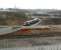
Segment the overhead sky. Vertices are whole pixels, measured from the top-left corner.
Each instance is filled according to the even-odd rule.
[[[26,9],[61,9],[61,0],[0,0],[0,8],[12,8],[17,7],[15,8],[20,8],[23,9],[21,8]]]

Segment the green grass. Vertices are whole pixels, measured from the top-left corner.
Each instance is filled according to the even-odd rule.
[[[18,38],[32,38],[32,36],[30,35],[22,35],[24,36],[20,35],[15,37]]]

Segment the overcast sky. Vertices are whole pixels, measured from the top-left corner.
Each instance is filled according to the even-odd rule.
[[[0,0],[0,8],[14,8],[16,4],[17,9],[18,8],[29,9],[61,9],[61,0]]]

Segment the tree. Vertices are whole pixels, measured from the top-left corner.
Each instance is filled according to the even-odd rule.
[[[18,18],[27,18],[25,14],[26,13],[15,13],[15,16]]]

